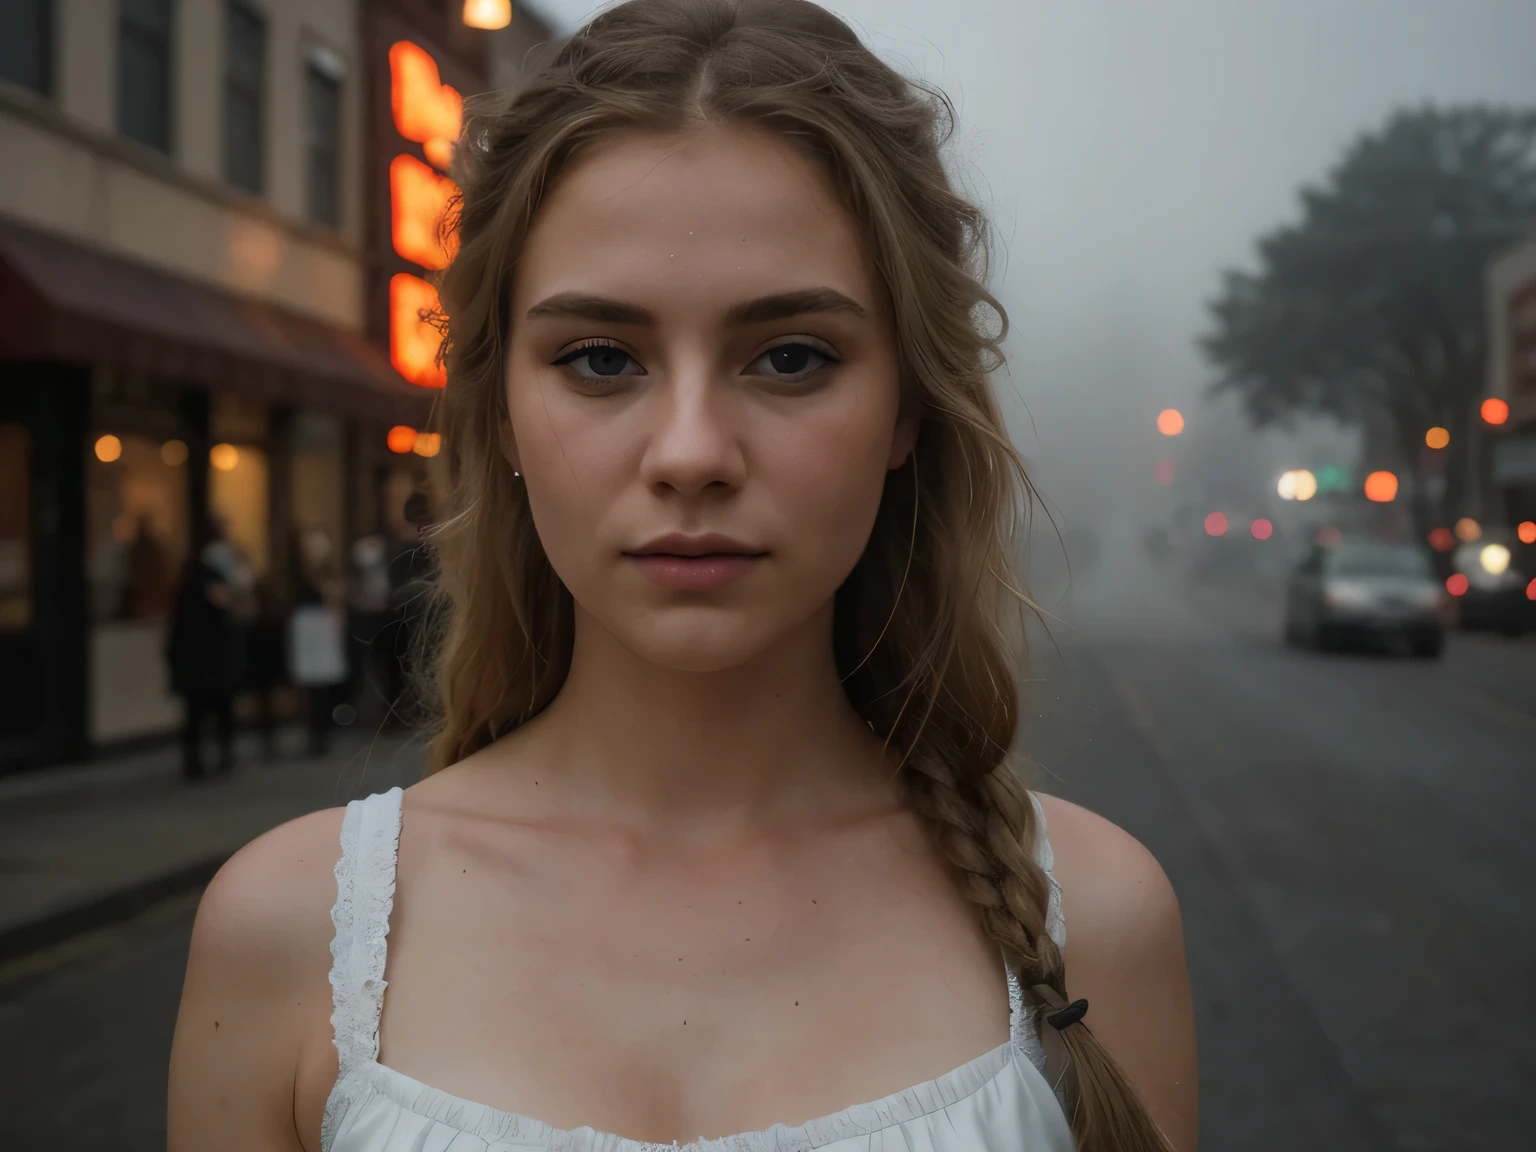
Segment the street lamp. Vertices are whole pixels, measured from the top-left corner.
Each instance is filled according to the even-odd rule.
[[[1364,494],[1369,501],[1377,503],[1390,503],[1395,499],[1399,484],[1397,476],[1389,471],[1376,471],[1367,476],[1364,483]]]
[[[1509,415],[1509,404],[1499,397],[1491,397],[1484,400],[1480,406],[1480,414],[1485,423],[1494,426],[1500,426],[1507,422]]]
[[[1177,436],[1184,430],[1185,424],[1184,418],[1178,410],[1170,408],[1160,412],[1157,418],[1157,427],[1160,433],[1166,436]]]
[[[1318,491],[1318,483],[1315,475],[1306,469],[1288,471],[1282,474],[1277,484],[1277,493],[1282,500],[1309,501]]]
[[[1438,425],[1427,430],[1425,437],[1425,443],[1428,448],[1438,450],[1446,448],[1451,440],[1448,430]]]
[[[510,0],[465,0],[462,19],[464,24],[469,27],[486,30],[497,30],[508,26],[512,18],[512,9]]]

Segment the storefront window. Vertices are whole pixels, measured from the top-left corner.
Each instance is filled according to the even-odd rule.
[[[209,507],[252,572],[259,577],[267,575],[271,562],[271,513],[270,460],[268,452],[269,414],[265,405],[231,392],[213,395],[210,414],[210,432],[213,443],[207,463]]]
[[[86,557],[90,621],[90,692],[89,735],[93,741],[105,742],[172,729],[180,722],[179,706],[170,692],[163,646],[181,573],[190,547],[189,451],[178,419],[178,391],[173,385],[134,374],[98,371],[93,384],[93,425],[86,448]]]
[[[269,463],[266,451],[257,445],[246,443],[235,444],[225,441],[214,445],[209,454],[209,507],[224,529],[229,539],[256,576],[266,575],[270,564],[269,497]]]
[[[186,446],[176,438],[162,440],[135,433],[102,432],[95,438],[89,463],[88,552],[93,618],[97,621],[158,621],[167,618],[188,545],[186,466]]]
[[[340,419],[313,413],[299,413],[294,417],[292,445],[292,497],[294,528],[297,535],[315,531],[323,532],[334,556],[345,548],[345,506],[343,428]]]

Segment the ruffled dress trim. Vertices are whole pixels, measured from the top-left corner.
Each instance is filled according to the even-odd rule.
[[[768,1129],[682,1144],[642,1142],[589,1128],[559,1129],[533,1118],[469,1101],[423,1084],[377,1061],[389,924],[392,912],[403,792],[399,787],[348,805],[341,831],[341,856],[335,868],[338,896],[331,916],[336,932],[332,945],[333,1028],[339,1061],[339,1076],[328,1099],[322,1122],[321,1149],[329,1152],[348,1112],[372,1097],[383,1096],[411,1114],[474,1137],[495,1148],[534,1147],[547,1152],[807,1152],[852,1137],[864,1137],[938,1113],[995,1084],[1008,1066],[1021,1056],[1019,1075],[1040,1078],[1047,1098],[1052,1096],[1042,1077],[1045,1061],[1034,1012],[1029,1008],[1017,973],[1007,968],[1011,1040],[930,1082],[796,1126],[778,1124]],[[1046,930],[1059,947],[1065,948],[1065,928],[1043,810],[1031,793],[1039,830],[1034,855],[1051,882]],[[1065,1122],[1061,1116],[1039,1118],[1048,1129]]]

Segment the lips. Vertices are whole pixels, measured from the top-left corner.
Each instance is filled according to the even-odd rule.
[[[624,554],[648,580],[663,587],[684,591],[709,591],[729,584],[747,574],[767,556],[766,552],[729,537],[715,534],[696,535],[667,534]]]

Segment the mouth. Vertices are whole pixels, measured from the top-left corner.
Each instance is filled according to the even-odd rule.
[[[663,587],[686,591],[707,591],[722,587],[744,576],[767,556],[767,552],[726,536],[711,534],[695,536],[669,533],[623,554],[648,580]]]

